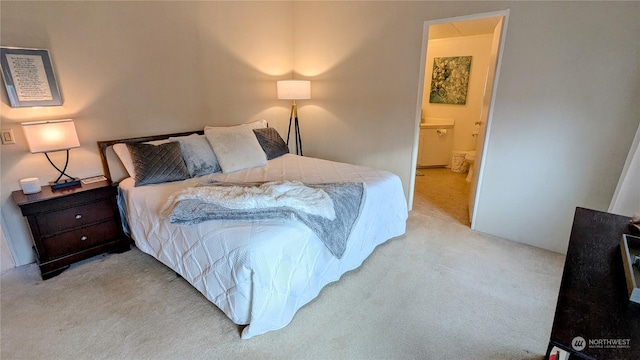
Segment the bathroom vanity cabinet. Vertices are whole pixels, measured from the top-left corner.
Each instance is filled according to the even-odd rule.
[[[420,167],[425,167],[446,166],[450,164],[453,142],[453,129],[421,125],[420,131],[418,155],[417,165]]]

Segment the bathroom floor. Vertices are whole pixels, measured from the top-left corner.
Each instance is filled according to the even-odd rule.
[[[438,217],[447,217],[456,222],[470,227],[468,208],[469,193],[470,185],[466,181],[467,173],[456,173],[447,168],[418,168],[417,173],[415,186],[414,203],[414,208],[420,207],[421,210]]]

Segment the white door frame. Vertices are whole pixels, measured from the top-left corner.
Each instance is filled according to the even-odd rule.
[[[607,212],[629,216],[633,216],[640,208],[640,185],[638,180],[640,177],[640,125],[639,125],[624,166],[615,191]]]
[[[508,20],[510,9],[491,12],[474,14],[448,18],[429,20],[424,22],[419,76],[418,93],[416,105],[416,114],[414,128],[414,143],[412,155],[412,163],[409,194],[409,209],[412,209],[415,190],[415,181],[418,152],[420,123],[424,88],[424,80],[426,68],[426,60],[429,35],[429,27],[433,25],[456,22],[472,20],[483,18],[501,16],[504,18],[494,81],[494,85],[492,90],[490,107],[486,125],[486,131],[484,143],[476,145],[482,147],[482,159],[477,159],[475,164],[480,164],[476,168],[478,178],[473,213],[473,218],[471,219],[471,228],[474,229],[474,225],[477,214],[477,200],[482,183],[483,172],[486,155],[486,148],[490,134],[491,125],[496,92],[499,77]]]

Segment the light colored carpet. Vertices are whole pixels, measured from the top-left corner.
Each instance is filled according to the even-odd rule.
[[[10,359],[541,359],[546,349],[552,324],[564,259],[562,255],[473,232],[458,217],[467,210],[450,210],[451,205],[432,203],[422,181],[405,235],[381,245],[363,265],[324,289],[316,299],[301,309],[288,327],[247,340],[240,340],[240,329],[185,281],[160,263],[136,249],[123,254],[103,255],[73,266],[59,276],[43,282],[34,264],[7,271],[1,276],[1,359]],[[427,179],[431,170],[421,170]],[[443,172],[440,182],[450,174]]]

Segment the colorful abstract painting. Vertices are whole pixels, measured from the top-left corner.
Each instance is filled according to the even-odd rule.
[[[434,58],[434,62],[429,102],[433,103],[463,105],[466,103],[472,56],[462,56],[460,57],[444,57]]]

